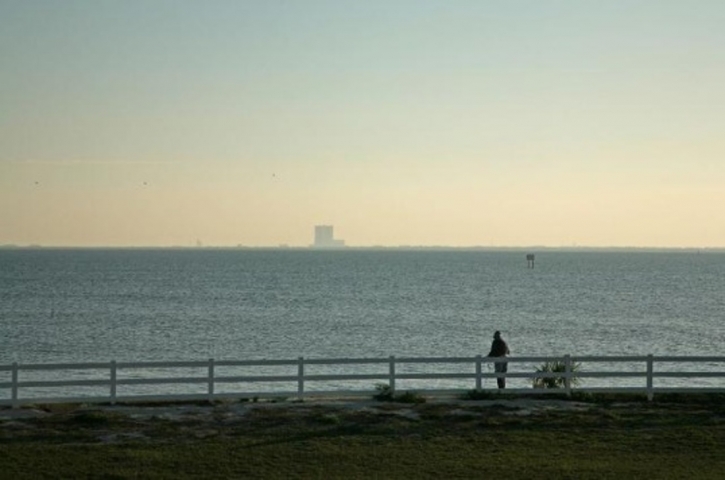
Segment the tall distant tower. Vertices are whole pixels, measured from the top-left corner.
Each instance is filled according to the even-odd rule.
[[[315,238],[313,247],[318,248],[344,247],[344,241],[334,239],[334,227],[331,225],[317,225],[315,228]]]
[[[318,246],[331,245],[334,237],[334,230],[333,226],[329,225],[316,225],[315,228],[315,245]]]

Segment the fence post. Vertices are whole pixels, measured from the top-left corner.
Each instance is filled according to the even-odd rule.
[[[208,361],[208,389],[209,403],[213,402],[214,396],[214,378],[215,374],[214,369],[214,359],[210,358]]]
[[[648,401],[652,401],[654,393],[653,384],[653,355],[649,354],[647,357],[647,397]]]
[[[304,359],[301,355],[298,359],[298,399],[302,400],[304,392]]]
[[[480,354],[476,356],[476,390],[481,390],[482,388],[482,357]]]
[[[18,372],[19,370],[17,362],[12,363],[12,391],[11,395],[12,403],[12,408],[19,408],[18,395]]]
[[[571,356],[567,353],[564,358],[565,368],[565,378],[564,376],[566,395],[571,398],[571,383],[572,367]]]
[[[110,401],[111,405],[115,405],[117,396],[117,365],[115,360],[110,361]]]
[[[389,385],[391,393],[395,393],[395,357],[396,356],[392,355],[389,358]]]

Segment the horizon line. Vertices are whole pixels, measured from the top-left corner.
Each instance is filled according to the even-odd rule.
[[[558,246],[536,245],[523,246],[519,245],[502,245],[484,246],[480,245],[466,246],[432,245],[353,245],[322,247],[313,245],[244,245],[240,244],[234,245],[72,245],[14,244],[0,244],[0,249],[6,250],[59,249],[94,249],[137,250],[142,249],[155,250],[166,249],[189,250],[298,250],[325,251],[364,250],[530,250],[638,250],[661,251],[700,251],[704,250],[713,251],[725,250],[725,246],[603,246],[581,245],[564,245]]]

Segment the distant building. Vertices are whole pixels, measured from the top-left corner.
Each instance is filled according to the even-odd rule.
[[[315,237],[313,247],[318,248],[340,248],[345,246],[344,240],[339,240],[334,238],[334,227],[331,225],[317,225],[315,228]]]

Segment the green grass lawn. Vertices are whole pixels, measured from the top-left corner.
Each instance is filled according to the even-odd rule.
[[[725,478],[725,404],[721,401],[694,401],[612,404],[593,404],[588,410],[542,409],[532,413],[522,409],[468,402],[455,404],[429,403],[412,405],[382,404],[375,408],[347,409],[337,405],[285,405],[271,408],[260,405],[240,415],[230,413],[228,406],[208,407],[209,415],[178,419],[158,418],[138,419],[102,408],[64,411],[26,421],[0,421],[0,478],[175,478],[483,478],[660,479]]]

